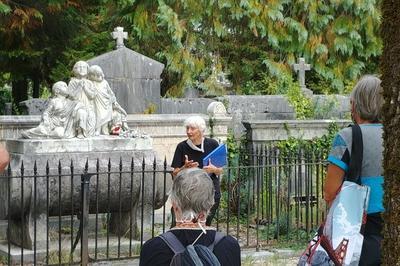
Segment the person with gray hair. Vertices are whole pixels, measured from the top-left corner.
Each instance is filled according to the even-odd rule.
[[[359,265],[380,265],[380,243],[382,239],[381,233],[383,225],[381,214],[384,210],[383,201],[383,184],[384,180],[382,163],[383,157],[383,141],[382,136],[383,130],[381,122],[381,110],[383,103],[383,98],[381,85],[381,80],[373,75],[365,75],[358,81],[350,95],[351,115],[354,123],[360,125],[363,142],[363,156],[360,179],[362,185],[369,186],[370,190],[369,202],[367,210],[367,220],[365,225],[363,246]],[[352,146],[352,128],[348,127],[341,130],[335,137],[327,160],[329,164],[327,168],[327,174],[324,186],[324,197],[328,204],[332,202],[349,172]]]
[[[176,226],[169,230],[179,241],[185,247],[194,243],[205,246],[209,246],[215,242],[217,233],[215,228],[206,226],[206,219],[207,215],[214,203],[214,185],[210,177],[204,170],[196,168],[182,169],[174,178],[170,197],[176,216]],[[163,238],[164,234],[162,236],[153,238],[145,243],[142,248],[140,256],[140,266],[151,265],[170,265],[171,261],[175,254]],[[228,235],[221,238],[214,246],[212,251],[217,258],[221,265],[240,265],[240,247],[236,239]]]
[[[184,222],[193,220],[205,223],[208,212],[214,204],[214,192],[215,190],[212,182],[205,171],[194,168],[186,169],[186,173],[180,172],[181,174],[176,177],[170,195],[170,199],[175,212],[177,224]]]
[[[215,202],[207,218],[206,224],[210,226],[219,206],[220,199],[221,197],[219,176],[224,172],[222,168],[214,166],[211,161],[207,166],[203,166],[203,159],[216,148],[219,146],[219,143],[213,139],[204,137],[206,126],[205,120],[199,116],[190,116],[183,123],[186,130],[187,139],[179,143],[176,148],[171,166],[174,169],[172,175],[175,176],[184,169],[189,168],[200,168],[205,170],[210,176],[213,182],[215,190],[214,199]],[[174,226],[174,218],[171,225]]]

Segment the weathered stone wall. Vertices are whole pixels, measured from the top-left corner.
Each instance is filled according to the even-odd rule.
[[[184,114],[199,113],[206,114],[208,105],[213,102],[217,101],[221,102],[226,106],[228,114],[233,117],[233,120],[241,122],[242,120],[257,119],[255,120],[265,119],[269,120],[294,119],[295,117],[294,109],[290,105],[285,96],[281,95],[247,96],[225,96],[214,98],[161,98],[160,109],[155,111],[158,113],[167,114]],[[312,98],[315,108],[315,119],[338,119],[349,118],[349,113],[350,109],[348,96],[340,95],[313,95]],[[31,99],[20,103],[26,108],[26,114],[37,115],[42,113],[48,102],[43,99]]]
[[[314,138],[319,137],[327,133],[329,125],[334,122],[341,128],[345,127],[352,122],[349,120],[253,120],[251,121],[244,121],[244,125],[247,131],[247,139],[256,144],[270,141],[283,140],[287,139],[290,137],[299,138],[308,140]]]
[[[206,113],[207,108],[209,104],[215,101],[214,99],[206,98],[161,98],[161,113],[166,114],[177,114],[184,113],[182,114],[193,113]]]
[[[263,119],[272,120],[295,119],[295,113],[293,108],[289,103],[287,99],[284,95],[228,95],[215,98],[161,98],[162,114],[169,114],[200,113],[206,113],[207,107],[211,102],[216,101],[222,102],[226,107],[228,114],[234,118],[234,121],[239,120],[249,120],[254,119],[259,120]],[[340,119],[347,118],[350,110],[349,101],[349,97],[342,95],[313,95],[312,99],[316,108],[315,115],[315,119],[332,119],[336,118]]]
[[[153,148],[156,152],[159,159],[167,158],[167,162],[170,163],[177,144],[186,138],[185,129],[183,126],[183,121],[191,114],[173,115],[164,115],[160,114],[148,115],[138,115],[128,115],[128,124],[131,128],[147,134],[153,138]],[[0,116],[0,143],[5,141],[5,139],[14,139],[20,137],[20,132],[37,126],[40,122],[40,116]],[[214,118],[214,125],[213,134],[215,138],[222,141],[226,139],[231,118],[224,116],[219,116]],[[209,115],[202,115],[208,124],[209,121]],[[206,134],[210,135],[210,130],[208,127]]]
[[[8,115],[6,116],[0,116],[0,143],[4,143],[5,139],[15,139],[20,137],[21,131],[27,130],[34,127],[38,126],[40,122],[41,116],[39,115],[27,115],[15,116]]]
[[[207,107],[211,102],[216,101],[222,102],[226,107],[228,114],[245,119],[252,119],[256,118],[261,119],[294,119],[294,111],[284,96],[280,95],[259,96],[239,95],[233,96],[223,96],[211,99],[212,98],[178,98],[174,99],[170,98],[161,98],[162,113],[166,114],[191,113],[206,113]]]
[[[218,101],[223,103],[227,110],[228,115],[232,117],[232,121],[230,127],[233,131],[236,137],[245,133],[245,129],[242,123],[243,121],[258,120],[294,120],[296,115],[294,110],[284,95],[228,95],[211,99],[209,98],[197,98],[161,99],[162,113],[180,114],[189,113],[206,113],[207,108],[207,104],[213,101]],[[315,108],[314,119],[347,119],[350,117],[349,113],[350,109],[348,96],[338,95],[313,95],[312,98]]]
[[[147,134],[153,138],[153,147],[157,154],[158,158],[162,160],[166,158],[168,163],[170,163],[177,144],[186,138],[183,122],[190,114],[172,114],[168,115],[157,114],[153,115],[128,115],[128,123],[131,128],[136,129]],[[335,121],[339,124],[339,127],[346,127],[351,121],[349,120],[247,120],[243,123],[247,131],[247,138],[255,143],[260,142],[286,139],[290,136],[295,137],[301,137],[305,139],[321,136],[326,133],[329,124]],[[25,130],[37,126],[40,121],[40,116],[0,116],[0,143],[7,139],[18,138],[21,130]],[[213,119],[213,136],[222,141],[226,139],[231,121],[230,117],[218,116]],[[209,122],[209,116],[203,115],[206,121]],[[206,132],[207,136],[211,133],[209,127]]]

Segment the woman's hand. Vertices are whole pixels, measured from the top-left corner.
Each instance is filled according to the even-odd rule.
[[[199,165],[199,163],[197,162],[192,161],[194,160],[189,160],[187,155],[185,155],[185,161],[184,165],[181,169],[185,168],[189,168],[198,167]]]
[[[189,160],[187,155],[185,155],[185,159],[184,164],[182,167],[178,168],[174,168],[173,172],[172,173],[173,178],[182,170],[186,168],[191,168],[200,166],[198,162],[194,162],[193,160]]]
[[[204,169],[208,174],[212,174],[212,173],[218,176],[223,172],[222,168],[219,168],[214,165],[211,163],[211,159],[209,159],[209,163],[208,165],[203,167],[203,171]]]

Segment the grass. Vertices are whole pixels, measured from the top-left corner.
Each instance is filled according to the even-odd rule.
[[[245,257],[242,261],[241,264],[244,266],[282,266],[297,265],[298,259],[297,257],[286,257],[279,254],[274,254],[274,255],[267,257],[257,259],[250,255]]]
[[[0,265],[8,265],[8,260],[7,256],[0,256]]]

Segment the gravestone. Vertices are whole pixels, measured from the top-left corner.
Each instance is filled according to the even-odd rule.
[[[48,105],[48,101],[47,99],[35,98],[31,98],[33,99],[26,100],[19,103],[20,108],[21,106],[22,112],[23,114],[30,115],[41,115],[47,107]]]
[[[11,115],[12,113],[12,103],[5,103],[4,110],[4,115]]]
[[[190,87],[188,87],[187,89],[186,87],[184,94],[184,98],[198,98],[200,97],[200,93],[198,89]]]
[[[313,95],[313,92],[305,86],[305,71],[309,71],[311,68],[310,64],[306,64],[304,58],[299,58],[299,62],[298,63],[293,65],[293,69],[298,73],[298,79],[301,90],[305,95],[310,97],[311,96]]]
[[[123,31],[123,27],[117,27],[112,34],[113,38],[116,39],[116,50],[101,55],[87,61],[91,65],[99,65],[105,74],[105,78],[109,83],[116,97],[119,104],[125,109],[128,114],[138,113],[142,113],[147,109],[156,109],[156,113],[160,113],[160,97],[161,99],[160,84],[161,80],[160,76],[164,68],[163,64],[136,52],[124,46],[123,40],[127,38],[127,33]]]

